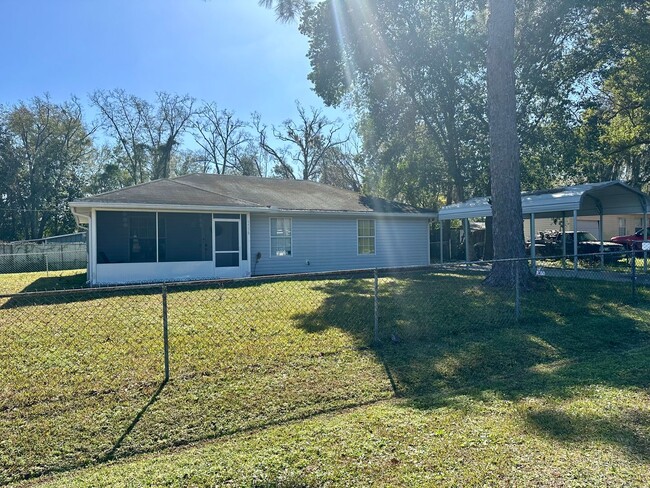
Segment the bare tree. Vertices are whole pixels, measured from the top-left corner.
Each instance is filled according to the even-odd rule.
[[[145,133],[146,113],[149,109],[147,102],[120,89],[108,90],[97,90],[90,95],[90,102],[100,110],[101,127],[111,136],[115,139],[117,144],[121,147],[128,165],[128,170],[134,184],[142,183],[148,179],[150,169],[147,163],[147,155]]]
[[[290,119],[283,122],[280,128],[272,127],[273,138],[280,142],[286,144],[281,148],[275,148],[268,140],[267,127],[256,123],[260,147],[269,154],[275,164],[274,173],[278,176],[285,178],[309,180],[319,180],[328,154],[332,149],[345,143],[349,140],[349,136],[338,138],[344,124],[339,121],[331,121],[323,115],[321,110],[311,107],[309,112],[296,100],[299,117],[298,123]]]
[[[120,88],[108,91],[99,90],[90,95],[90,100],[100,111],[101,124],[107,133],[112,136],[123,150],[129,167],[129,172],[135,184],[145,182],[149,177],[153,179],[166,178],[171,175],[171,166],[172,154],[194,114],[194,99],[186,94],[182,96],[163,92],[157,92],[155,106],[143,99],[127,93]]]
[[[205,167],[206,163],[203,151],[182,148],[173,152],[171,164],[173,174],[178,176],[199,173],[206,173]]]
[[[252,125],[257,133],[257,141],[261,154],[265,155],[265,160],[275,168],[278,167],[283,167],[288,165],[288,149],[285,147],[276,147],[269,141],[268,128],[266,125],[261,122],[261,117],[259,113],[252,113]]]
[[[152,157],[152,179],[169,178],[171,174],[171,162],[173,149],[180,143],[180,139],[195,114],[193,105],[196,100],[188,95],[179,95],[162,92],[156,92],[157,104],[154,110],[149,111],[145,120],[145,126],[149,139],[150,149]]]
[[[357,192],[361,192],[364,167],[364,155],[361,149],[359,140],[354,138],[349,140],[347,143],[339,147],[331,148],[326,155],[320,180],[323,183]]]
[[[212,169],[218,174],[225,174],[229,172],[243,172],[241,159],[245,154],[244,150],[253,138],[246,130],[247,124],[236,117],[232,111],[220,110],[214,102],[207,102],[197,111],[197,115],[192,124],[192,132],[195,141],[203,150],[205,154],[205,160],[204,173]]]

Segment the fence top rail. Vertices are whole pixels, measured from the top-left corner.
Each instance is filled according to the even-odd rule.
[[[11,257],[34,256],[50,255],[49,254],[60,256],[62,254],[76,254],[74,255],[86,254],[86,250],[85,246],[77,246],[81,249],[73,250],[47,250],[37,249],[33,251],[29,252],[17,253],[0,253],[0,258],[5,257]]]

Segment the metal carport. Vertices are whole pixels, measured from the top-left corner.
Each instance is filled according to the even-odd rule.
[[[566,217],[573,217],[574,269],[577,269],[577,216],[599,216],[599,238],[603,252],[603,230],[602,219],[604,215],[643,214],[644,240],[647,240],[648,212],[648,197],[641,192],[619,181],[608,182],[592,183],[526,193],[522,193],[522,214],[529,217],[531,239],[534,243],[535,233],[535,219],[548,217],[555,218],[562,218],[563,230]],[[438,212],[438,221],[458,219],[463,220],[463,227],[467,237],[469,219],[487,217],[493,215],[489,197],[478,197],[467,201],[446,206]],[[536,264],[535,246],[531,244],[531,258],[534,269]],[[469,256],[469,239],[465,238],[465,257]],[[644,268],[648,261],[644,258]],[[442,263],[443,256],[441,251],[440,259]],[[440,230],[442,243],[442,224]],[[563,244],[563,253],[567,252]]]

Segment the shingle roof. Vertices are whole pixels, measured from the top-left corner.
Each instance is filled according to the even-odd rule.
[[[137,205],[246,208],[274,209],[292,211],[343,212],[370,212],[403,214],[424,213],[432,213],[432,211],[373,197],[364,196],[354,192],[310,181],[266,178],[232,175],[194,174],[174,178],[158,180],[81,199],[70,203],[71,206],[87,206]]]

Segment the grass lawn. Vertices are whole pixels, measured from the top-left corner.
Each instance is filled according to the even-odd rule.
[[[43,272],[18,273],[0,274],[0,295],[34,291],[40,291],[77,288],[84,286],[86,281],[86,269],[81,270],[71,270],[51,271],[47,274]]]
[[[608,261],[601,265],[599,256],[591,256],[587,258],[585,257],[578,259],[578,269],[583,270],[587,270],[612,272],[624,274],[632,274],[632,259],[630,256],[621,258],[612,262]],[[537,263],[538,267],[547,268],[556,268],[573,269],[573,255],[568,255],[563,263],[561,257],[551,257],[537,256]],[[643,257],[634,257],[634,264],[638,275],[647,274],[647,269],[644,268],[644,264],[649,265],[650,261],[644,261]]]
[[[171,380],[163,385],[161,297],[156,289],[133,292],[88,291],[82,294],[0,302],[0,484],[19,481],[56,486],[192,486],[451,485],[644,485],[650,474],[650,293],[642,288],[635,304],[622,284],[546,279],[522,297],[522,320],[513,321],[513,294],[482,288],[480,274],[446,271],[413,273],[381,278],[379,304],[381,345],[373,345],[372,279],[270,282],[224,288],[172,287],[168,295]]]

